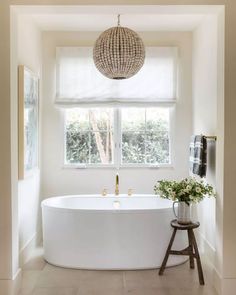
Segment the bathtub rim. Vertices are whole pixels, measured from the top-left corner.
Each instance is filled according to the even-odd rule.
[[[92,208],[94,209],[88,208],[83,209],[77,208],[68,208],[58,207],[54,205],[50,205],[46,204],[48,202],[53,200],[51,199],[76,198],[98,198],[96,199],[105,198],[113,198],[115,202],[116,201],[120,199],[143,198],[160,198],[159,196],[152,194],[139,194],[131,196],[124,195],[120,195],[118,196],[112,195],[102,196],[98,194],[90,194],[86,195],[69,195],[50,197],[46,199],[44,199],[41,203],[41,208],[45,210],[56,211],[72,212],[89,213],[113,213],[117,214],[144,213],[151,213],[158,212],[166,210],[172,210],[172,206],[173,202],[169,200],[167,200],[171,203],[169,207],[161,208],[136,208],[132,209],[132,208],[125,209],[119,208],[121,209],[112,208],[106,209]]]

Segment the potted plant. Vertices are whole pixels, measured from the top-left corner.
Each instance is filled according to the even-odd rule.
[[[205,196],[216,196],[212,186],[208,184],[202,180],[198,181],[194,178],[186,178],[180,181],[174,181],[162,180],[158,181],[154,188],[154,192],[162,198],[168,199],[173,201],[173,210],[176,217],[177,217],[178,223],[182,224],[186,224],[191,223],[191,212],[190,208],[192,203],[197,203],[203,200]],[[175,213],[175,206],[176,202],[178,205],[178,214]]]

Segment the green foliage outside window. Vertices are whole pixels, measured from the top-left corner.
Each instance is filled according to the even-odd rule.
[[[66,162],[74,164],[87,164],[109,164],[113,163],[114,135],[112,125],[107,116],[104,116],[98,120],[93,116],[93,111],[90,111],[90,120],[79,121],[75,120],[69,120],[66,124]],[[122,141],[121,146],[122,154],[121,158],[123,164],[167,164],[170,162],[169,141],[169,121],[162,118],[155,118],[147,121],[137,119],[132,124],[132,131],[130,128],[130,122],[122,121]]]

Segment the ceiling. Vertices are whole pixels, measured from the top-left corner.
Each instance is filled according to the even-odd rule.
[[[188,5],[180,5],[176,6],[172,5],[167,6],[149,5],[144,5],[142,6],[18,6],[13,6],[17,13],[34,21],[41,30],[52,31],[102,31],[110,27],[117,25],[117,15],[121,13],[121,25],[126,26],[137,31],[192,31],[198,26],[207,15],[217,14],[221,6],[216,6],[200,5],[196,6]]]
[[[32,18],[37,25],[43,30],[50,31],[101,31],[113,26],[116,26],[117,22],[117,15],[113,14],[107,15],[72,14],[68,15],[69,14],[45,15],[32,15]],[[140,14],[138,15],[121,15],[121,25],[126,26],[137,31],[191,31],[195,29],[200,23],[205,15],[154,15]]]

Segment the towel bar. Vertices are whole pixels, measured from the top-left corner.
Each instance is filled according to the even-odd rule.
[[[215,140],[216,141],[217,140],[217,136],[203,136],[207,139]]]

